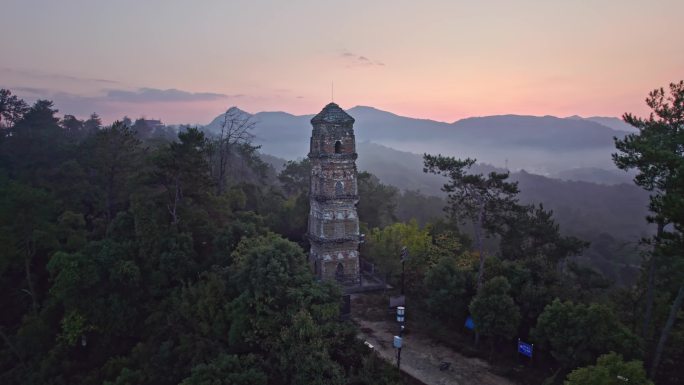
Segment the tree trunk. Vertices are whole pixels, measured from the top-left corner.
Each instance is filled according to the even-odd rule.
[[[665,325],[662,331],[658,342],[653,360],[651,364],[650,373],[651,379],[655,376],[664,347],[670,332],[674,324],[678,312],[684,300],[684,284],[682,284],[674,301],[671,306],[669,315]]]
[[[484,205],[485,204],[481,203],[478,213],[477,223],[474,230],[479,256],[479,265],[477,282],[476,287],[476,293],[480,292],[482,285],[484,270],[484,265],[485,259],[483,247],[482,234],[481,235],[482,230],[484,214]],[[479,340],[480,334],[476,330],[475,335],[475,346],[477,347],[479,344]]]
[[[107,226],[110,222],[111,224],[111,195],[109,191],[108,190],[106,197],[106,220]]]
[[[653,253],[649,262],[649,267],[647,284],[645,309],[643,322],[642,329],[642,336],[646,341],[648,338],[649,330],[653,307],[654,301],[654,294],[656,262],[656,257]]]
[[[228,135],[224,139],[224,133],[223,128],[219,140],[219,160],[217,180],[217,195],[221,195],[225,191],[226,177],[226,171],[230,156],[230,144]]]
[[[106,217],[107,225],[112,222],[113,217],[114,195],[115,178],[116,178],[117,171],[115,166],[111,166],[109,172],[107,176],[106,206]]]
[[[484,215],[484,204],[481,204],[479,209],[476,227],[475,228],[475,234],[476,242],[478,246],[479,258],[479,266],[477,282],[476,287],[476,292],[479,293],[482,286],[485,259],[483,247],[482,234],[481,235],[482,230]]]
[[[173,199],[172,206],[167,206],[169,211],[172,216],[172,224],[177,225],[179,221],[177,212],[178,204],[181,198],[179,177],[180,176],[176,175],[174,181],[174,194]]]
[[[38,305],[36,295],[31,276],[30,261],[31,261],[33,252],[30,244],[27,244],[27,253],[24,260],[25,264],[25,270],[26,278],[29,290],[29,294],[32,300],[32,309],[34,314],[36,314],[38,310]]]
[[[224,154],[222,149],[221,152],[219,160],[219,169],[217,179],[217,195],[221,196],[224,190],[225,179],[226,159],[226,154]]]
[[[23,358],[19,352],[16,348],[11,342],[9,338],[4,331],[2,327],[0,327],[0,337],[5,343],[8,347],[11,352],[15,355],[23,367],[24,365]]]
[[[658,220],[656,237],[652,255],[650,261],[647,285],[646,306],[642,331],[642,337],[646,340],[648,340],[648,334],[651,320],[654,301],[656,266],[656,260],[661,237],[662,237],[664,229],[664,224],[662,220]]]

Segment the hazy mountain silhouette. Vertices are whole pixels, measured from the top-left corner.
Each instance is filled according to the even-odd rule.
[[[626,123],[622,120],[618,118],[614,117],[604,117],[596,116],[584,118],[577,115],[574,115],[567,118],[570,119],[585,120],[594,122],[619,131],[632,132],[637,132],[638,130],[634,127]]]
[[[563,228],[571,233],[586,237],[604,232],[620,238],[637,238],[649,231],[649,226],[644,220],[647,214],[648,192],[632,184],[607,185],[580,181],[560,180],[530,173],[523,170],[511,173],[511,180],[519,182],[521,201],[525,203],[542,203],[548,208],[556,211],[556,217]],[[443,195],[441,188],[446,181],[444,177],[423,173],[423,161],[420,155],[403,152],[368,142],[363,142],[358,145],[359,156],[357,163],[360,170],[366,170],[376,175],[384,183],[390,184],[402,189],[419,190],[428,195]],[[473,173],[487,173],[495,170],[501,172],[506,170],[481,163],[472,168]]]
[[[615,169],[609,156],[614,150],[612,137],[622,137],[628,133],[591,120],[573,117],[569,118],[505,115],[467,118],[451,123],[405,117],[370,107],[358,106],[347,110],[356,119],[355,132],[358,142],[370,141],[401,150],[416,153],[439,153],[460,157],[474,157],[481,161],[502,167],[507,165],[512,169],[526,169],[541,174],[549,175],[565,170],[581,168]],[[309,121],[313,115],[294,115],[283,112],[261,112],[251,115],[257,124],[254,130],[256,144],[262,145],[262,152],[289,159],[301,158],[307,154],[311,129]],[[217,130],[223,117],[219,116],[205,127],[211,130]]]
[[[634,184],[620,184],[610,185],[579,181],[555,179],[522,171],[511,173],[511,180],[519,182],[521,201],[525,203],[542,203],[548,208],[556,211],[556,217],[564,230],[572,234],[588,237],[605,232],[622,239],[638,238],[652,230],[644,219],[647,215],[648,193]],[[418,190],[427,195],[444,196],[441,188],[446,181],[444,177],[424,173],[422,155],[400,151],[370,142],[359,142],[357,146],[358,157],[357,161],[358,169],[362,171],[368,171],[377,176],[381,182],[395,186],[402,190]],[[475,173],[487,173],[495,170],[501,172],[506,170],[478,162],[471,170]],[[282,167],[285,159],[268,156],[264,160],[278,168]]]
[[[626,172],[618,169],[610,170],[592,167],[586,167],[584,168],[576,168],[560,171],[549,176],[558,179],[576,181],[583,181],[606,185],[625,184],[633,184],[633,179],[636,174],[635,172]]]

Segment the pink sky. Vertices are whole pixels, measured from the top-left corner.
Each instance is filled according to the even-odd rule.
[[[464,117],[499,114],[618,116],[627,111],[645,115],[648,111],[643,101],[650,90],[684,78],[684,51],[682,47],[684,2],[675,0],[654,2],[621,0],[573,1],[343,1],[210,1],[192,2],[169,0],[98,2],[82,0],[45,1],[33,0],[6,0],[0,17],[0,85],[29,100],[52,98],[62,112],[83,116],[96,111],[108,121],[124,116],[158,118],[168,123],[206,123],[233,104],[251,112],[278,110],[298,114],[315,113],[330,100],[330,82],[335,82],[335,101],[345,108],[363,104],[407,116],[453,121]]]

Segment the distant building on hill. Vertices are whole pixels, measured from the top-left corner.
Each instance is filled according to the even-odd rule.
[[[353,129],[354,119],[334,103],[329,103],[311,121],[313,127],[308,156],[312,166],[310,185],[310,211],[308,225],[308,236],[311,246],[309,261],[316,276],[323,280],[336,280],[344,285],[360,285],[359,250],[360,233],[356,205],[358,201],[355,136]]]
[[[142,138],[146,138],[153,134],[156,130],[161,129],[165,127],[161,120],[156,120],[140,118],[136,120],[132,127],[133,131],[137,132],[138,137]]]
[[[157,120],[145,119],[144,122],[148,127],[154,128],[158,127],[163,126],[163,122],[162,124],[161,120]]]

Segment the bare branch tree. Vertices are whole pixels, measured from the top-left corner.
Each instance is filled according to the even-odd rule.
[[[10,126],[15,123],[28,111],[29,107],[23,100],[18,98],[16,95],[12,95],[11,91],[7,89],[0,89],[0,128],[6,126]]]
[[[226,178],[229,161],[235,147],[244,144],[250,144],[255,136],[251,132],[255,125],[255,122],[252,116],[242,111],[235,107],[230,107],[224,114],[220,132],[216,142],[216,147],[218,159],[217,169],[215,175],[217,186],[217,194],[219,195],[223,193],[225,189]]]

